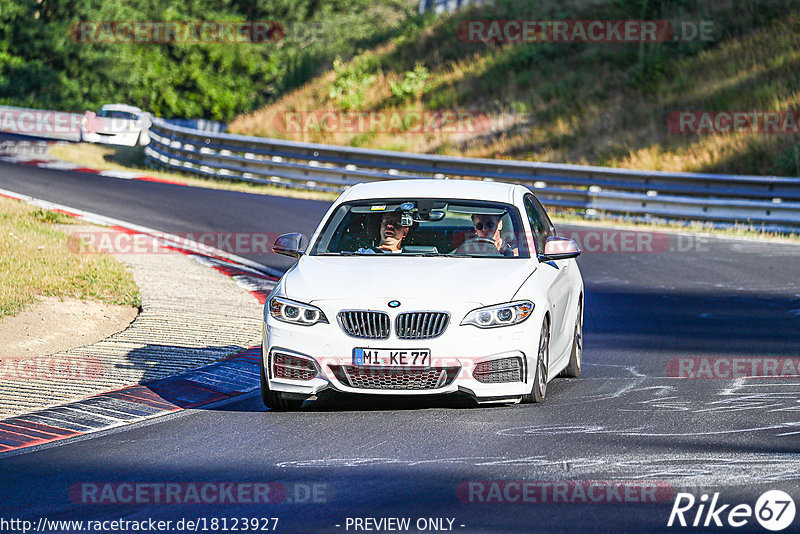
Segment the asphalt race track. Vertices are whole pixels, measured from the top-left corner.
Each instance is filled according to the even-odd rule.
[[[354,532],[357,518],[410,518],[413,533],[419,518],[446,518],[442,523],[422,521],[426,531],[497,532],[584,532],[705,531],[767,532],[751,517],[743,528],[667,528],[676,493],[718,495],[719,503],[754,505],[763,491],[781,490],[800,498],[800,391],[797,374],[783,378],[674,378],[680,362],[720,362],[713,358],[745,358],[748,370],[753,359],[793,363],[800,355],[800,245],[674,235],[657,237],[659,252],[586,252],[579,259],[586,286],[584,370],[580,379],[554,379],[544,404],[476,408],[461,398],[396,400],[326,397],[308,403],[300,413],[271,413],[264,408],[256,392],[219,404],[35,450],[0,457],[0,516],[27,519],[116,519],[279,518],[277,532]],[[91,174],[42,169],[0,162],[0,187],[172,233],[210,231],[311,233],[327,203],[108,178]],[[107,483],[154,484],[169,482],[273,483],[286,494],[270,504],[229,503],[223,504],[94,503],[76,494],[76,488]],[[655,502],[636,502],[635,494],[616,499],[614,491],[595,502],[584,502],[571,485],[566,499],[551,491],[545,502],[476,502],[491,495],[475,488],[509,487],[515,481],[539,482],[550,489],[565,481],[595,481],[602,487],[643,484],[657,488]],[[253,255],[251,259],[282,269],[289,264],[273,255]],[[561,233],[587,238],[587,227],[564,227]],[[685,517],[694,521],[697,505]]]

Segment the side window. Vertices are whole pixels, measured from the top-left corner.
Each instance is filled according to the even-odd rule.
[[[550,235],[554,235],[552,224],[541,206],[532,195],[526,195],[524,199],[524,204],[527,218],[530,224],[537,253],[541,253],[544,249],[544,244],[546,240]]]
[[[547,235],[548,237],[557,235],[556,231],[554,226],[541,203],[537,198],[533,197],[534,204],[540,216],[544,223],[547,228]]]

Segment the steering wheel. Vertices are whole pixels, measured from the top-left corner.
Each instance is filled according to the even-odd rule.
[[[374,245],[374,243],[367,240],[368,239],[360,238],[353,241],[353,246],[357,249],[353,251],[355,252],[359,249],[367,249],[372,251],[378,254],[382,254],[386,252]]]
[[[468,240],[452,253],[458,255],[467,255],[471,254],[489,256],[502,256],[501,252],[497,248],[493,238],[485,238],[477,237]]]

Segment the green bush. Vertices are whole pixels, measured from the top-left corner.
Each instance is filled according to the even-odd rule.
[[[430,75],[426,67],[419,62],[412,71],[406,71],[403,80],[398,83],[390,82],[390,88],[393,96],[397,103],[401,103],[413,98],[418,98],[422,93],[426,83]]]
[[[349,59],[364,48],[392,37],[395,26],[384,22],[389,18],[400,22],[408,9],[400,0],[257,0],[138,0],[123,3],[116,0],[43,0],[39,1],[0,0],[0,104],[81,112],[114,102],[130,103],[165,117],[201,117],[225,121],[245,112],[253,111],[289,89],[305,83],[329,66],[336,54]],[[70,38],[70,26],[80,21],[204,21],[278,21],[287,31],[281,42],[251,43],[154,44],[150,43],[83,43]]]
[[[360,108],[365,99],[365,92],[373,82],[380,65],[378,58],[371,54],[367,54],[349,64],[343,62],[341,58],[335,58],[333,66],[336,76],[329,90],[329,98],[334,99],[344,111]]]

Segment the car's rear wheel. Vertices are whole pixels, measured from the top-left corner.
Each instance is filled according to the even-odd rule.
[[[546,317],[543,322],[540,337],[536,363],[535,374],[533,379],[532,390],[530,394],[524,395],[522,401],[526,403],[539,403],[544,401],[546,396],[548,371],[550,350],[550,333],[548,321]]]
[[[260,374],[261,397],[264,405],[271,410],[276,411],[292,411],[300,409],[303,403],[303,400],[289,399],[284,398],[280,392],[273,391],[269,388],[269,384],[265,376],[265,371],[264,366],[262,363]]]
[[[572,350],[568,366],[565,369],[562,374],[566,377],[579,377],[581,370],[583,342],[583,320],[582,303],[579,304],[574,334]]]

